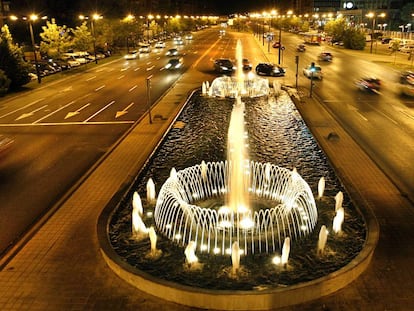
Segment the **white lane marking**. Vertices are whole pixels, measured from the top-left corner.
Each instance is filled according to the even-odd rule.
[[[79,114],[81,111],[91,105],[91,103],[88,103],[86,104],[80,108],[75,111],[71,112],[68,112],[65,117],[64,119],[67,119],[74,116]]]
[[[131,108],[134,104],[134,102],[131,102],[128,106],[121,111],[117,111],[115,118],[117,118],[124,115],[128,113],[129,108]]]
[[[150,66],[152,67],[149,67],[145,70],[150,71],[155,67],[155,66]]]
[[[83,123],[86,123],[93,118],[106,109],[115,103],[114,99],[113,101],[112,101],[105,106],[94,114],[90,116],[90,117],[83,121]]]
[[[140,70],[140,67],[138,67],[133,70],[136,71]]]
[[[153,63],[151,62],[147,62],[147,65],[151,65]]]
[[[399,110],[400,112],[401,113],[405,115],[407,117],[414,120],[414,116],[408,113],[407,111],[403,110]]]
[[[93,76],[87,79],[86,80],[86,81],[90,81],[96,78],[96,76]]]
[[[24,113],[17,118],[16,117],[15,121],[25,118],[32,116],[35,113],[47,107],[49,105],[45,105],[32,111],[28,113]]]
[[[132,87],[128,90],[130,92],[137,88],[137,85],[135,85]]]
[[[128,66],[123,68],[122,67],[121,72],[128,70],[130,67]]]
[[[117,78],[119,80],[125,77],[125,75],[122,75]]]
[[[115,121],[89,122],[86,123],[82,122],[71,122],[51,123],[37,123],[35,124],[31,123],[3,124],[0,123],[0,127],[4,128],[9,127],[21,127],[42,126],[48,126],[69,125],[106,125],[127,124],[132,124],[136,122],[136,121],[131,120],[129,121]]]
[[[67,104],[54,111],[49,114],[48,114],[45,116],[33,122],[33,124],[39,123],[40,122],[45,119],[62,110],[66,108],[76,102],[77,101],[72,101]]]
[[[103,85],[95,89],[96,92],[104,88],[106,85]]]
[[[27,108],[45,99],[46,98],[42,98],[40,99],[33,101],[35,102],[30,103],[27,105],[12,111],[8,113],[1,116],[0,115],[0,119],[6,117],[19,111]]]
[[[364,121],[368,121],[368,119],[361,114],[358,110],[355,110],[355,111]]]

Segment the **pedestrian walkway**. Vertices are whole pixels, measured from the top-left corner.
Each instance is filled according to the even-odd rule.
[[[106,265],[101,255],[96,234],[96,225],[99,214],[119,189],[129,184],[165,133],[184,104],[192,90],[199,88],[206,77],[195,69],[191,68],[152,109],[152,125],[147,114],[90,173],[88,177],[4,267],[0,274],[0,310],[109,310],[184,311],[193,309],[157,299],[132,287],[115,275]],[[372,209],[380,225],[380,236],[372,262],[366,271],[355,281],[343,289],[331,295],[303,305],[286,308],[281,310],[412,310],[414,303],[414,269],[412,269],[414,254],[412,229],[414,225],[413,207],[398,191],[382,172],[336,122],[324,108],[313,99],[303,96],[297,105],[311,131],[328,157],[355,203],[363,209]]]

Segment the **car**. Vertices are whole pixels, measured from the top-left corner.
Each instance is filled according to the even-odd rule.
[[[322,68],[318,65],[314,63],[311,63],[310,65],[304,68],[303,69],[303,74],[308,78],[313,79],[317,79],[322,80],[323,77]]]
[[[298,52],[305,52],[306,50],[306,46],[303,44],[299,44],[296,49]]]
[[[173,58],[168,61],[164,68],[170,70],[176,70],[181,68],[183,64],[183,62],[181,58]]]
[[[77,67],[78,67],[82,64],[79,61],[72,56],[62,56],[61,59],[61,61],[63,61],[67,63],[72,67],[70,68]]]
[[[174,44],[177,45],[183,45],[184,43],[183,39],[182,38],[178,36],[179,37],[175,37],[173,40]]]
[[[139,49],[139,53],[150,53],[151,51],[151,45],[149,44],[142,44]]]
[[[250,62],[247,58],[243,58],[242,61],[242,67],[243,71],[250,71],[252,68],[252,66]]]
[[[400,52],[405,53],[414,53],[414,44],[409,44],[402,46],[399,50]]]
[[[158,41],[157,43],[156,41],[155,48],[160,49],[162,49],[166,47],[166,46],[165,42],[161,41]]]
[[[371,91],[376,93],[380,90],[381,84],[381,80],[375,77],[363,77],[355,82],[356,85],[359,90],[366,91]]]
[[[216,59],[214,62],[214,68],[216,72],[226,74],[230,74],[234,72],[236,68],[231,60],[227,58],[219,58],[221,59]]]
[[[270,76],[278,77],[283,76],[284,76],[286,72],[285,69],[280,66],[277,65],[272,63],[260,63],[256,66],[255,70],[257,75]]]
[[[179,53],[177,49],[175,48],[171,48],[173,49],[169,49],[166,53],[167,56],[177,56]]]
[[[285,49],[283,45],[278,41],[275,41],[272,45],[273,48],[279,48],[277,49],[281,48],[279,49]]]
[[[130,51],[130,52],[124,55],[124,59],[127,60],[133,60],[139,58],[139,54],[138,51],[134,50],[135,51]]]
[[[382,38],[381,40],[381,44],[389,44],[389,43],[392,39],[393,38],[385,37],[387,38]]]
[[[186,40],[193,40],[193,35],[191,34],[187,34],[185,37]]]
[[[318,59],[318,60],[323,61],[331,62],[333,58],[332,54],[329,52],[323,52],[319,54]]]
[[[414,97],[414,72],[410,71],[406,71],[401,74],[399,83],[401,94],[407,96]]]

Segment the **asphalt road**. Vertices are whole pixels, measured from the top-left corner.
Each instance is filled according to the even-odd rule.
[[[254,67],[268,58],[277,63],[279,59],[277,51],[270,47],[268,55],[253,42],[254,36],[234,32],[220,37],[216,28],[194,34],[194,39],[179,49],[184,61],[184,68],[176,73],[162,69],[168,60],[164,53],[172,43],[163,51],[153,52],[130,62],[118,57],[103,65],[94,66],[72,77],[60,80],[28,93],[0,102],[0,133],[15,137],[13,151],[0,159],[0,227],[2,231],[0,238],[0,254],[16,241],[82,179],[85,175],[149,108],[148,99],[147,78],[151,76],[149,94],[151,104],[155,102],[179,77],[190,66],[211,75],[211,82],[216,75],[213,71],[213,60],[222,57],[234,59],[237,40],[242,38],[243,56],[249,58]],[[379,64],[374,64],[335,49],[333,63],[322,63],[324,79],[315,83],[313,96],[318,96],[345,128],[352,135],[399,187],[403,193],[414,193],[414,165],[412,160],[414,152],[414,114],[411,101],[398,95],[397,73]],[[286,47],[279,62],[288,69],[285,77],[270,79],[294,86],[296,78],[295,56],[299,54],[298,77],[299,86],[310,87],[310,81],[302,75],[302,68],[312,62],[325,47],[309,46],[305,53],[297,53],[295,47],[302,40],[294,34],[283,33],[283,43]],[[382,94],[366,94],[356,90],[354,80],[368,74],[376,74],[385,82]]]

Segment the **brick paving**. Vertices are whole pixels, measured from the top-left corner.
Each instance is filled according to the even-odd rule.
[[[185,102],[191,90],[199,87],[205,78],[192,67],[187,74],[183,75],[170,92],[155,105],[151,115],[162,115],[151,124],[145,116],[125,138],[96,168],[78,188],[0,271],[0,310],[128,310],[169,311],[194,309],[163,301],[132,287],[115,275],[105,264],[100,252],[96,234],[96,225],[99,214],[119,188],[135,176]],[[355,281],[343,289],[329,296],[301,305],[280,309],[285,310],[414,310],[414,272],[413,265],[414,251],[413,244],[414,212],[412,204],[402,195],[370,159],[336,122],[323,106],[305,96],[297,106],[315,137],[337,171],[351,196],[361,208],[372,209],[380,225],[380,235],[373,259],[367,270]],[[328,138],[329,133],[336,133],[339,138],[334,140]]]

